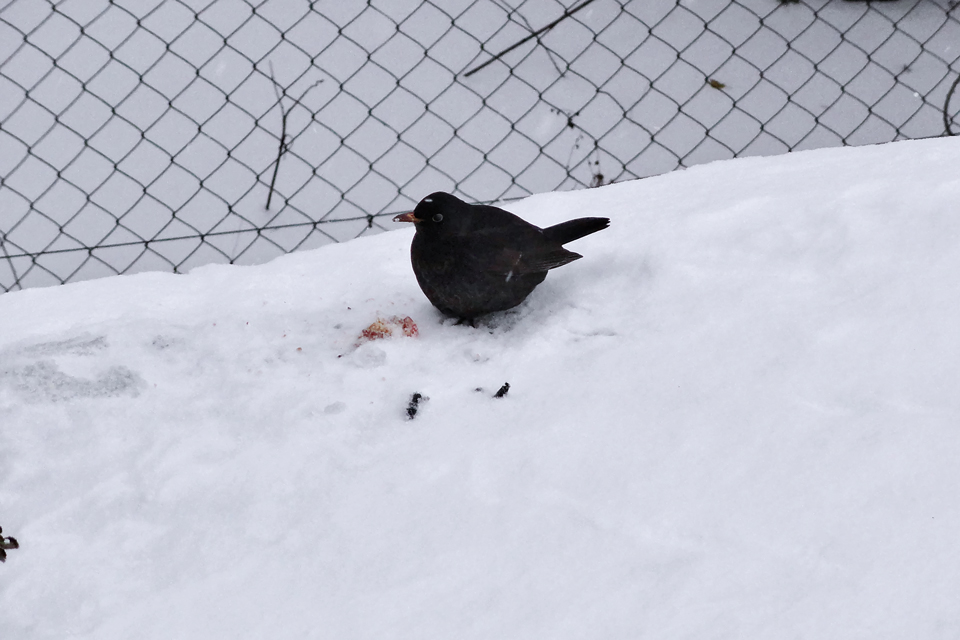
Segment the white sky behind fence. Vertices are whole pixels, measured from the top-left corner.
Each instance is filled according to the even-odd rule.
[[[960,107],[957,96],[947,105],[960,51],[960,22],[951,3],[921,0],[883,3],[751,0],[632,1],[474,0],[435,2],[265,0],[164,1],[12,0],[0,6],[0,291],[142,270],[183,270],[209,262],[258,263],[288,251],[344,240],[385,228],[385,216],[407,209],[429,191],[448,190],[470,200],[488,201],[643,177],[717,159],[941,135]],[[285,113],[286,139],[269,210],[265,208],[278,155]],[[555,26],[503,55],[497,54],[559,19]]]

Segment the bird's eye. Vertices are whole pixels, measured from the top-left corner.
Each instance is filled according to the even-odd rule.
[[[431,218],[435,222],[441,222],[443,219],[443,215],[438,213]]]

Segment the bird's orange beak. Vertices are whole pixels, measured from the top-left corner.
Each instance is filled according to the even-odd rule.
[[[421,220],[415,217],[414,212],[410,212],[398,215],[393,218],[393,222],[408,222],[412,223],[421,222]]]

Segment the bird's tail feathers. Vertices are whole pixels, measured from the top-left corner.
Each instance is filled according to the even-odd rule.
[[[571,220],[543,229],[543,234],[549,241],[558,243],[562,245],[585,236],[607,228],[611,221],[607,218],[588,217]]]

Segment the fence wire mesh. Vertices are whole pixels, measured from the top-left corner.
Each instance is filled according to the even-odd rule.
[[[960,46],[960,24],[953,1],[903,0],[870,3],[833,0],[563,0],[260,0],[0,0],[0,291],[145,270],[181,271],[209,262],[257,263],[287,252],[383,230],[391,215],[408,209],[426,193],[444,189],[471,201],[491,201],[639,178],[718,159],[950,134],[960,103],[953,97]]]

